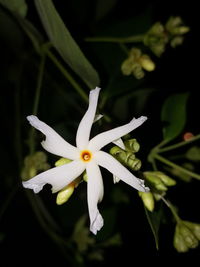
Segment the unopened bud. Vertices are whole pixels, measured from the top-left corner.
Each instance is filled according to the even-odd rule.
[[[65,158],[60,158],[59,160],[55,162],[55,165],[56,167],[61,166],[65,164],[67,164],[71,162],[72,160]]]
[[[172,186],[176,185],[176,181],[168,176],[164,173],[163,172],[155,171],[154,173],[157,175],[166,186]]]
[[[154,201],[153,194],[150,192],[138,192],[140,197],[141,197],[142,201],[143,201],[144,205],[148,210],[152,212],[154,209]]]
[[[138,152],[140,148],[140,144],[138,143],[136,139],[131,139],[124,141],[125,149],[128,151],[132,151],[130,152],[134,153]]]
[[[151,183],[157,190],[163,191],[167,191],[167,188],[162,181],[155,173],[156,172],[145,172],[143,173],[147,181]]]
[[[131,58],[126,59],[123,63],[122,62],[121,69],[122,73],[127,76],[131,74],[133,70],[132,65],[133,67],[133,63]]]
[[[184,221],[179,222],[181,223],[177,223],[175,231],[174,240],[174,245],[178,252],[184,252],[188,251],[188,249],[192,248],[196,248],[198,245],[198,240],[191,229],[186,225]]]
[[[153,62],[149,56],[145,55],[143,55],[140,59],[139,61],[141,66],[142,66],[143,70],[144,68],[145,70],[150,72],[155,70],[155,66],[156,67],[154,62]]]
[[[73,182],[71,183],[67,186],[62,189],[62,190],[58,192],[56,200],[56,204],[58,205],[62,205],[63,203],[67,202],[69,198],[70,198],[74,191],[74,188],[75,186]]]
[[[200,241],[200,224],[194,223],[188,221],[184,221],[184,223],[194,234],[199,241]]]

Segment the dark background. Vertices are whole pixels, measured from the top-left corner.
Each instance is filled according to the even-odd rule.
[[[161,59],[155,59],[157,67],[153,73],[147,75],[141,85],[142,88],[155,88],[142,106],[136,103],[130,105],[129,111],[134,112],[138,115],[146,115],[150,118],[143,128],[136,133],[142,143],[144,153],[161,141],[160,109],[165,98],[171,93],[178,92],[190,91],[190,97],[188,105],[188,119],[185,131],[191,131],[197,134],[199,129],[199,100],[198,96],[199,68],[199,48],[198,35],[199,29],[197,1],[120,1],[116,1],[111,10],[104,16],[98,18],[96,11],[97,1],[87,0],[76,0],[74,1],[54,1],[58,11],[72,35],[86,54],[89,59],[100,74],[102,88],[106,87],[109,79],[109,73],[105,69],[96,52],[99,51],[99,44],[89,44],[83,41],[85,37],[99,35],[106,33],[115,36],[118,32],[125,35],[130,29],[124,29],[121,25],[126,25],[126,21],[138,16],[146,17],[153,23],[157,21],[165,22],[172,15],[182,17],[184,21],[191,29],[181,46],[175,49],[168,49]],[[0,47],[1,55],[1,98],[0,102],[1,122],[1,178],[0,183],[1,189],[0,202],[8,201],[9,203],[1,218],[0,239],[1,266],[23,266],[34,264],[38,266],[52,264],[70,266],[70,259],[65,259],[58,246],[52,241],[39,224],[30,206],[23,189],[19,185],[19,173],[16,154],[15,133],[17,125],[15,114],[17,105],[16,94],[16,81],[20,75],[20,67],[25,59],[27,68],[23,73],[22,86],[27,88],[28,92],[24,92],[20,96],[21,121],[20,126],[26,130],[21,132],[22,141],[27,139],[28,126],[24,117],[31,112],[31,105],[34,94],[34,81],[37,72],[35,66],[38,59],[34,53],[30,42],[22,30],[18,29],[20,33],[16,36],[7,30],[8,25],[1,25]],[[129,204],[118,204],[117,209],[117,222],[114,228],[122,234],[123,245],[118,248],[108,248],[105,252],[104,262],[88,262],[86,266],[106,266],[111,264],[140,265],[152,264],[158,266],[165,263],[172,264],[176,261],[180,265],[187,263],[193,264],[199,257],[199,248],[184,254],[178,254],[173,247],[172,243],[174,230],[174,225],[167,222],[161,225],[160,234],[160,251],[156,250],[153,237],[143,211],[142,203],[135,200],[134,193]],[[197,180],[189,184],[181,183],[169,193],[172,200],[179,208],[181,218],[200,223],[199,208],[199,184]],[[46,90],[51,83],[51,79],[47,79],[44,90],[41,96],[41,104],[39,111],[48,123],[63,121],[62,112],[57,106],[52,109],[52,105],[56,99],[56,92],[50,87],[50,92]],[[55,201],[47,187],[41,195],[54,217],[60,220],[56,210]],[[31,20],[38,29],[45,35],[41,25],[32,1],[27,1],[29,9],[27,18]],[[117,123],[127,121],[129,113],[118,117],[119,110],[114,113],[112,109],[114,105],[112,101],[104,108],[107,113],[111,112]],[[83,113],[70,113],[76,123],[70,123],[75,134],[77,124]],[[78,210],[68,209],[66,216],[67,221],[71,217],[76,218]],[[85,212],[87,209],[85,195],[78,203]],[[101,208],[109,204],[109,198],[106,196]],[[13,189],[13,195],[11,202],[6,198]],[[49,66],[49,74],[53,74],[54,68]],[[61,79],[58,72],[52,79]],[[121,185],[130,195],[130,190]],[[166,209],[166,218],[171,216]],[[85,104],[80,104],[81,108],[86,109]],[[109,189],[105,189],[105,196],[109,193]],[[10,13],[1,8],[9,17]],[[105,220],[105,224],[109,224],[109,220]],[[65,110],[66,114],[72,107]],[[25,147],[24,155],[28,152]],[[144,23],[141,28],[145,27],[145,18]],[[108,182],[108,188],[112,184]]]

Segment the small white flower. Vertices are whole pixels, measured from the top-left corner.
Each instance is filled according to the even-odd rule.
[[[76,138],[76,147],[67,142],[49,126],[33,115],[27,117],[27,118],[31,125],[43,133],[47,138],[41,143],[44,149],[53,154],[73,160],[70,163],[57,167],[51,169],[39,174],[27,181],[23,182],[23,187],[33,189],[36,194],[41,190],[45,184],[51,184],[53,193],[60,191],[86,170],[88,179],[87,184],[87,197],[90,220],[90,230],[95,234],[103,227],[103,219],[98,209],[97,204],[102,200],[104,191],[103,182],[99,166],[104,167],[121,180],[125,182],[140,191],[149,191],[149,188],[145,187],[141,180],[137,178],[127,169],[113,157],[108,153],[101,151],[101,148],[127,134],[142,124],[147,118],[143,116],[137,119],[134,118],[127,124],[99,134],[90,140],[89,140],[91,129],[95,116],[100,88],[96,88],[90,92],[89,99],[89,107],[81,121],[78,128]]]

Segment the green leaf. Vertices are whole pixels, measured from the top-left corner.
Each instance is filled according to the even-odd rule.
[[[12,12],[13,12],[19,15],[24,18],[26,16],[28,8],[25,0],[0,0],[0,4],[1,4],[5,7]]]
[[[152,231],[153,235],[154,235],[155,243],[157,250],[159,249],[159,235],[158,235],[161,219],[161,209],[157,211],[149,212],[144,206],[146,217],[147,215],[147,219]]]
[[[64,24],[64,23],[55,8],[51,0],[35,0],[35,4],[41,19],[41,20],[49,38],[53,45],[65,61],[72,69],[75,73],[81,77],[81,78],[87,85],[91,89],[95,87],[99,84],[99,79],[98,74],[84,55],[77,44]]]
[[[161,119],[165,124],[166,122],[166,126],[164,126],[163,131],[164,140],[168,141],[168,142],[175,138],[181,133],[184,128],[186,121],[186,114],[187,116],[186,110],[186,106],[189,95],[189,93],[183,93],[179,94],[174,94],[168,97],[164,103],[161,113]]]

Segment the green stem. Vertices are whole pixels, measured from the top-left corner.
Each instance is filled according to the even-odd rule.
[[[85,39],[85,41],[90,42],[102,42],[119,43],[134,43],[143,42],[144,36],[144,34],[140,34],[142,35],[137,35],[123,38],[121,37],[89,37]]]
[[[77,82],[76,82],[70,74],[63,66],[54,55],[50,50],[47,49],[45,50],[47,55],[55,65],[60,71],[63,75],[70,83],[73,87],[85,101],[86,102],[88,103],[88,97],[87,95]]]
[[[37,82],[36,87],[35,96],[34,101],[32,114],[35,115],[37,115],[38,110],[39,102],[41,91],[42,84],[44,73],[44,69],[46,57],[47,56],[43,53],[41,57],[41,59],[39,67]],[[30,131],[29,144],[30,150],[30,154],[33,154],[35,149],[35,129],[33,126]]]
[[[177,169],[183,173],[184,173],[198,180],[200,180],[200,175],[197,174],[182,167],[176,164],[161,156],[155,153],[154,156],[154,158],[173,168]]]
[[[161,198],[163,201],[165,203],[172,213],[177,222],[177,223],[181,222],[181,220],[176,211],[176,210],[172,204],[162,196],[161,197]]]
[[[165,147],[161,149],[159,149],[159,152],[165,152],[176,149],[191,143],[199,139],[200,139],[200,134],[197,135],[188,140],[180,142],[176,144],[166,147]]]

